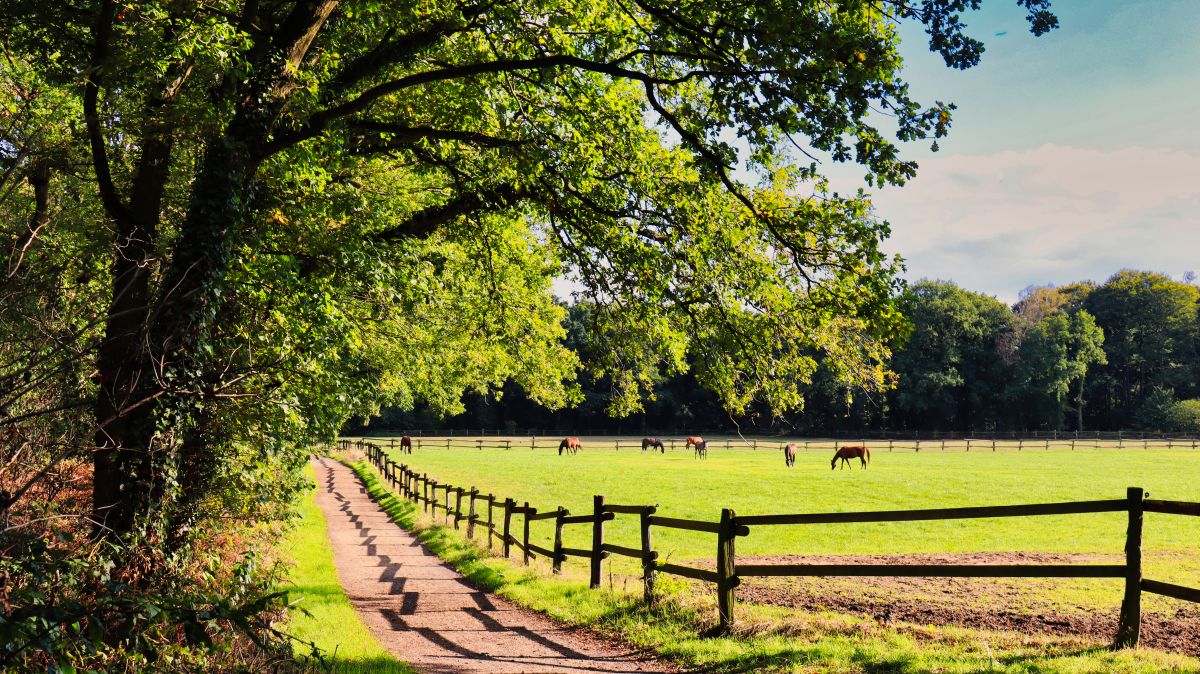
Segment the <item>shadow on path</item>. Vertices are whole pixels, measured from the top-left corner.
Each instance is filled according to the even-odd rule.
[[[414,536],[397,526],[371,498],[353,470],[334,460],[323,458],[312,461],[320,484],[317,501],[326,517],[336,565],[343,588],[368,627],[389,651],[425,673],[471,672],[490,673],[547,672],[673,672],[677,670],[580,630],[566,627],[468,585],[458,573],[425,549]]]

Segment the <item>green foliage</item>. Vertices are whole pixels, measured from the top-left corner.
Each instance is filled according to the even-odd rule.
[[[998,405],[1008,374],[1001,352],[1004,339],[1013,329],[1013,319],[1008,307],[994,298],[966,291],[947,281],[922,281],[909,288],[900,298],[900,311],[912,324],[913,328],[906,342],[898,348],[891,364],[902,384],[894,394],[896,409],[910,419],[916,428],[986,428],[995,426],[1000,411]]]
[[[1194,391],[1197,330],[1197,303],[1200,299],[1200,291],[1194,286],[1174,281],[1162,274],[1123,270],[1091,292],[1084,303],[1085,309],[1094,316],[1106,335],[1104,346],[1108,362],[1107,366],[1098,370],[1091,386],[1091,399],[1118,424],[1126,424],[1131,421],[1139,403],[1157,388],[1171,389],[1186,394]]]
[[[1177,400],[1172,392],[1164,389],[1156,389],[1144,401],[1138,411],[1136,419],[1139,427],[1148,431],[1185,433],[1186,434],[1200,434],[1200,399]]]
[[[270,616],[284,608],[284,594],[271,589],[275,582],[272,569],[260,568],[257,556],[250,552],[227,568],[215,559],[205,568],[180,567],[178,559],[160,560],[151,579],[130,576],[131,550],[101,543],[82,555],[50,547],[42,540],[28,538],[15,542],[11,533],[6,539],[6,555],[0,557],[0,575],[7,582],[3,592],[5,610],[0,618],[0,668],[7,672],[140,671],[215,671],[237,666],[226,658],[234,635],[244,635],[264,649],[286,651],[289,640],[271,624]]]
[[[1082,405],[1082,390],[1089,367],[1108,363],[1103,348],[1104,334],[1090,314],[1081,310],[1072,314],[1052,313],[1028,329],[1020,347],[1016,377],[1019,394],[1025,398],[1026,409],[1034,416],[1028,421],[1057,430],[1063,430],[1068,395],[1073,385],[1079,393],[1075,405]]]
[[[948,65],[976,64],[983,46],[965,35],[960,13],[979,4],[937,0],[883,10],[871,3],[730,3],[708,0],[687,3],[520,0],[502,4],[285,2],[97,2],[69,11],[54,3],[1,0],[0,43],[6,58],[0,89],[3,226],[25,262],[5,275],[0,424],[21,424],[9,442],[27,457],[3,479],[22,523],[50,504],[91,518],[61,547],[78,551],[86,538],[147,550],[147,575],[206,564],[218,554],[200,544],[245,533],[253,520],[281,518],[304,484],[299,474],[311,439],[332,436],[351,415],[369,416],[383,404],[460,412],[463,393],[494,394],[510,381],[551,409],[581,401],[578,356],[563,347],[565,311],[549,293],[553,278],[577,280],[600,345],[589,375],[611,383],[611,413],[636,412],[662,376],[690,367],[728,412],[799,410],[819,360],[834,381],[879,390],[889,381],[883,363],[902,323],[893,301],[901,265],[880,248],[888,232],[865,194],[832,194],[812,157],[859,164],[875,184],[901,184],[916,172],[899,144],[944,136],[953,106],[915,102],[900,74],[899,22],[922,25]],[[1047,0],[1020,0],[1037,35],[1055,26]],[[61,497],[57,487],[82,482],[92,491]],[[171,585],[183,604],[203,601]]]

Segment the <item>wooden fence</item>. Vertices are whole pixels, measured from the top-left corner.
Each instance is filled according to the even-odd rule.
[[[421,437],[493,438],[534,436],[548,438],[570,436],[607,437],[631,437],[636,436],[681,437],[693,435],[756,437],[763,441],[792,437],[827,438],[847,441],[864,440],[888,440],[959,441],[969,438],[977,440],[1020,440],[1031,441],[1048,439],[1055,441],[1075,439],[1080,440],[1140,442],[1146,440],[1157,443],[1170,439],[1180,442],[1200,438],[1196,435],[1181,431],[1168,432],[1131,430],[1099,431],[1032,430],[1026,431],[930,431],[891,429],[872,430],[868,429],[812,432],[802,435],[781,430],[772,432],[756,429],[740,435],[734,428],[708,429],[692,427],[672,430],[656,429],[632,430],[539,428],[483,429],[371,429],[364,435],[377,439],[392,436],[408,435],[414,438]]]
[[[726,438],[709,440],[707,444],[709,450],[742,450],[781,451],[788,442],[795,442],[798,451],[834,452],[840,446],[850,444],[865,444],[874,452],[921,451],[1041,451],[1055,449],[1061,450],[1100,446],[1124,449],[1148,449],[1153,446],[1171,449],[1200,449],[1200,438],[1181,437],[1101,438],[1073,438],[1065,435],[1057,439],[1049,437],[1008,439],[995,437],[923,439],[827,439]],[[446,437],[438,438],[411,437],[413,449],[417,451],[434,449],[455,450],[482,450],[557,449],[562,437],[530,437],[526,439]],[[633,451],[642,449],[640,440],[620,437],[584,437],[584,450],[604,449]],[[663,437],[664,449],[670,451],[685,450],[685,439]],[[399,437],[377,438],[370,439],[391,450],[399,450]]]
[[[421,506],[436,519],[440,509],[447,523],[457,529],[465,520],[467,537],[473,539],[477,528],[486,529],[489,550],[497,539],[506,559],[514,546],[522,552],[526,566],[535,555],[551,559],[553,573],[559,573],[566,557],[589,559],[591,588],[600,588],[603,560],[614,554],[641,561],[645,601],[653,602],[655,574],[664,573],[712,583],[716,586],[720,626],[725,630],[733,625],[736,589],[744,577],[771,576],[862,576],[1124,578],[1125,586],[1115,644],[1121,647],[1137,646],[1141,628],[1141,593],[1148,592],[1200,604],[1200,589],[1143,578],[1142,566],[1143,513],[1151,512],[1200,517],[1200,503],[1146,499],[1143,489],[1130,486],[1124,499],[1022,505],[881,511],[736,516],[732,509],[722,509],[719,523],[657,515],[656,506],[607,504],[603,495],[595,495],[591,514],[573,515],[562,506],[541,511],[526,502],[518,507],[516,500],[444,483],[394,461],[380,445],[360,441],[340,440],[341,448],[362,450],[392,489]],[[1128,519],[1124,564],[981,564],[736,564],[736,540],[764,527],[840,523],[891,522],[1127,512]],[[660,562],[653,548],[653,529],[658,527],[716,534],[716,571]],[[636,515],[640,519],[641,547],[633,548],[604,542],[605,523],[620,515]],[[562,547],[564,526],[590,525],[593,543],[587,550]],[[553,519],[555,527],[553,550],[530,542],[530,522]],[[519,538],[513,531],[513,515],[522,515],[523,530]]]

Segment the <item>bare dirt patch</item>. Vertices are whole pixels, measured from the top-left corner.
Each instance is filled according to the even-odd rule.
[[[816,611],[826,610],[865,616],[885,625],[895,622],[957,626],[979,629],[1074,637],[1107,644],[1115,635],[1119,611],[1117,602],[1107,609],[1093,605],[1073,605],[1056,599],[1053,585],[1063,580],[1012,578],[986,579],[960,578],[852,577],[806,578],[744,578],[738,590],[738,601]],[[1011,552],[993,553],[884,555],[738,557],[738,563],[753,564],[1120,564],[1120,556]],[[1142,645],[1200,657],[1200,606],[1170,601],[1143,611]]]

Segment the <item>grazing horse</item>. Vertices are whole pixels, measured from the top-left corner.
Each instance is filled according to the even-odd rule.
[[[407,435],[402,435],[400,442],[400,449],[402,453],[406,453],[411,454],[413,446],[411,437]]]
[[[868,447],[861,446],[843,446],[838,449],[831,463],[831,469],[835,469],[840,458],[842,462],[843,469],[853,457],[860,459],[862,467],[866,469],[870,459],[870,453]]]
[[[685,444],[685,449],[690,448],[704,442],[704,439],[700,436],[687,436]]]
[[[649,448],[658,449],[661,453],[665,453],[665,448],[663,442],[658,438],[642,438],[642,451],[645,452]]]
[[[707,459],[707,442],[702,439],[694,443],[695,453],[696,458],[701,459]]]
[[[559,446],[558,452],[561,457],[565,449],[568,454],[574,454],[578,452],[581,447],[581,443],[577,437],[569,437],[563,439]]]
[[[796,443],[792,442],[793,443],[787,443],[784,449],[785,463],[787,467],[793,467],[796,459]]]

